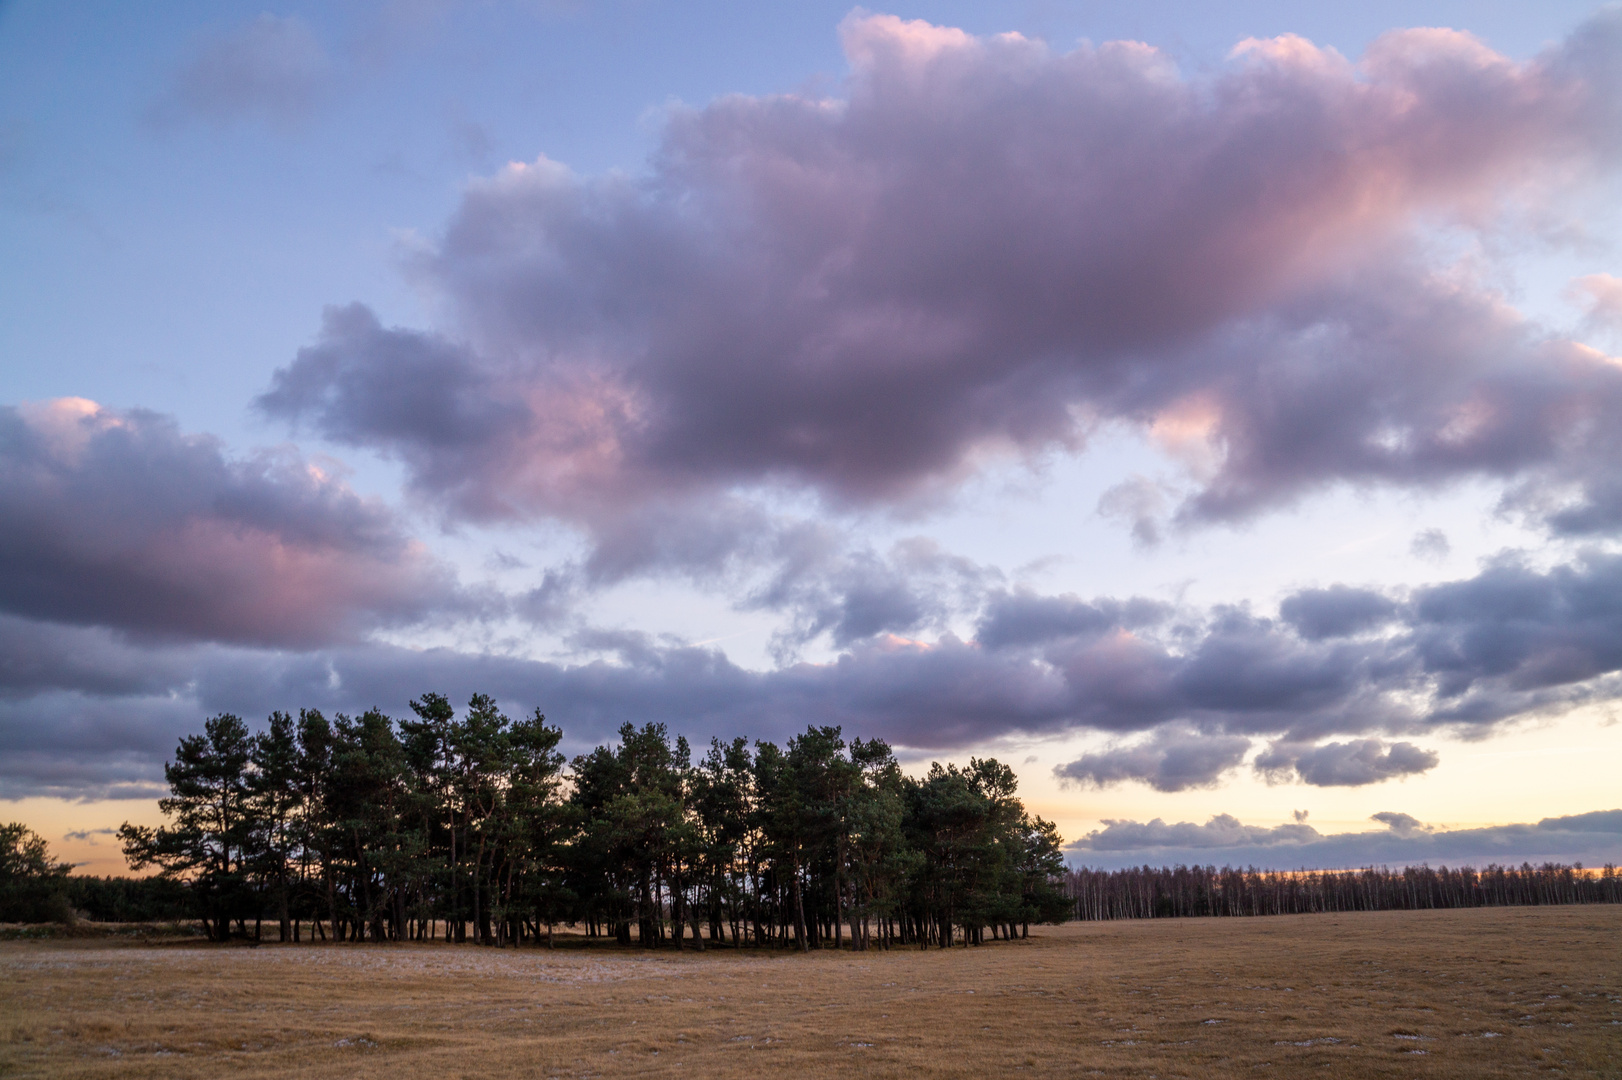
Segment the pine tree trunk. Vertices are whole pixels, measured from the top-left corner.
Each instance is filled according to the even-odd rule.
[[[803,902],[803,895],[800,879],[798,854],[795,861],[794,872],[791,887],[793,895],[796,934],[799,947],[801,952],[808,952],[809,948]]]

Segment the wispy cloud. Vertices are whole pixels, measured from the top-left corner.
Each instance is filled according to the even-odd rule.
[[[71,831],[63,835],[63,839],[90,843],[92,846],[97,843],[96,837],[111,836],[118,834],[116,829],[108,827],[96,829]]]
[[[219,124],[247,119],[268,121],[283,127],[306,121],[333,89],[336,74],[333,60],[312,28],[296,15],[284,17],[263,13],[247,24],[200,38],[170,77],[163,93],[147,112],[149,121],[163,127],[197,120]]]

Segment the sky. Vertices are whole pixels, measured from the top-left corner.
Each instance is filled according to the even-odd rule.
[[[1076,865],[1190,862],[1301,866],[1621,860],[1622,451],[1622,8],[1578,3],[917,3],[898,5],[618,2],[65,5],[0,3],[0,800],[86,870],[118,873],[117,824],[157,821],[163,762],[208,715],[304,708],[402,713],[418,694],[492,692],[514,716],[540,707],[580,753],[629,723],[662,722],[699,744],[736,735],[781,741],[815,723],[890,741],[908,768],[991,755],[1014,765],[1027,806],[1058,823]]]

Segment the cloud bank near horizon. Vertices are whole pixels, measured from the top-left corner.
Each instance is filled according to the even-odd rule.
[[[1101,786],[1138,780],[1165,792],[1214,785],[1259,748],[1251,765],[1272,781],[1356,787],[1425,772],[1437,764],[1436,752],[1412,740],[1441,732],[1486,734],[1503,721],[1616,697],[1622,663],[1622,556],[1596,553],[1544,572],[1506,561],[1470,578],[1387,598],[1392,613],[1374,629],[1344,620],[1332,636],[1232,607],[1203,611],[1154,602],[993,591],[982,598],[974,638],[946,633],[929,643],[879,631],[852,641],[829,663],[794,662],[759,672],[738,666],[717,648],[679,644],[634,632],[580,631],[581,660],[541,660],[443,648],[415,649],[360,639],[303,649],[208,640],[155,639],[120,629],[42,622],[23,613],[0,615],[6,660],[0,669],[0,787],[6,794],[89,791],[125,781],[132,761],[143,760],[151,778],[179,735],[212,711],[254,716],[300,706],[357,711],[376,705],[402,713],[408,698],[432,688],[462,699],[479,689],[522,711],[540,705],[578,741],[606,738],[622,723],[658,718],[689,734],[783,738],[811,724],[840,724],[851,732],[927,752],[986,745],[1003,738],[1099,731],[1122,740],[1055,770],[1062,778]]]
[[[1386,865],[1516,865],[1528,861],[1576,862],[1591,866],[1622,863],[1622,808],[1492,827],[1446,830],[1432,828],[1401,812],[1380,812],[1370,818],[1385,825],[1384,829],[1325,835],[1303,821],[1269,827],[1244,825],[1229,814],[1216,815],[1204,824],[1111,820],[1066,848],[1071,865],[1115,870],[1138,865],[1209,865],[1279,869],[1340,870]]]

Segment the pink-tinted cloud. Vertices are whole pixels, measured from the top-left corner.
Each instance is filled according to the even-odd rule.
[[[1337,481],[1428,483],[1481,473],[1514,479],[1550,469],[1576,485],[1582,503],[1603,445],[1562,440],[1573,420],[1622,420],[1622,373],[1591,350],[1547,338],[1490,292],[1438,264],[1423,239],[1432,223],[1482,229],[1615,166],[1622,141],[1622,16],[1611,12],[1529,62],[1510,62],[1461,32],[1392,31],[1356,63],[1298,38],[1244,42],[1224,70],[1191,79],[1151,47],[1120,42],[1063,53],[1017,35],[983,38],[884,16],[852,16],[841,28],[852,71],[842,99],[728,96],[701,109],[675,110],[646,174],[582,177],[544,158],[476,182],[418,270],[452,313],[442,335],[383,329],[361,311],[331,316],[320,341],[280,372],[260,406],[348,444],[374,446],[407,461],[419,491],[468,516],[556,515],[611,537],[636,532],[649,505],[674,513],[728,492],[781,484],[813,489],[836,503],[889,503],[943,491],[991,457],[1081,446],[1099,421],[1137,423],[1188,463],[1197,488],[1182,519],[1243,516]],[[1156,536],[1154,521],[1133,509],[1142,536]],[[412,392],[450,380],[449,395]]]
[[[1622,278],[1609,274],[1595,274],[1582,277],[1573,283],[1576,294],[1586,301],[1587,315],[1590,322],[1599,327],[1622,331]]]
[[[232,461],[212,438],[185,435],[168,419],[143,411],[117,412],[77,398],[0,411],[0,562],[0,611],[34,618],[172,638],[306,646],[361,637],[378,627],[416,622],[431,613],[472,609],[452,576],[406,535],[382,504],[360,498],[340,480],[290,452]]]

